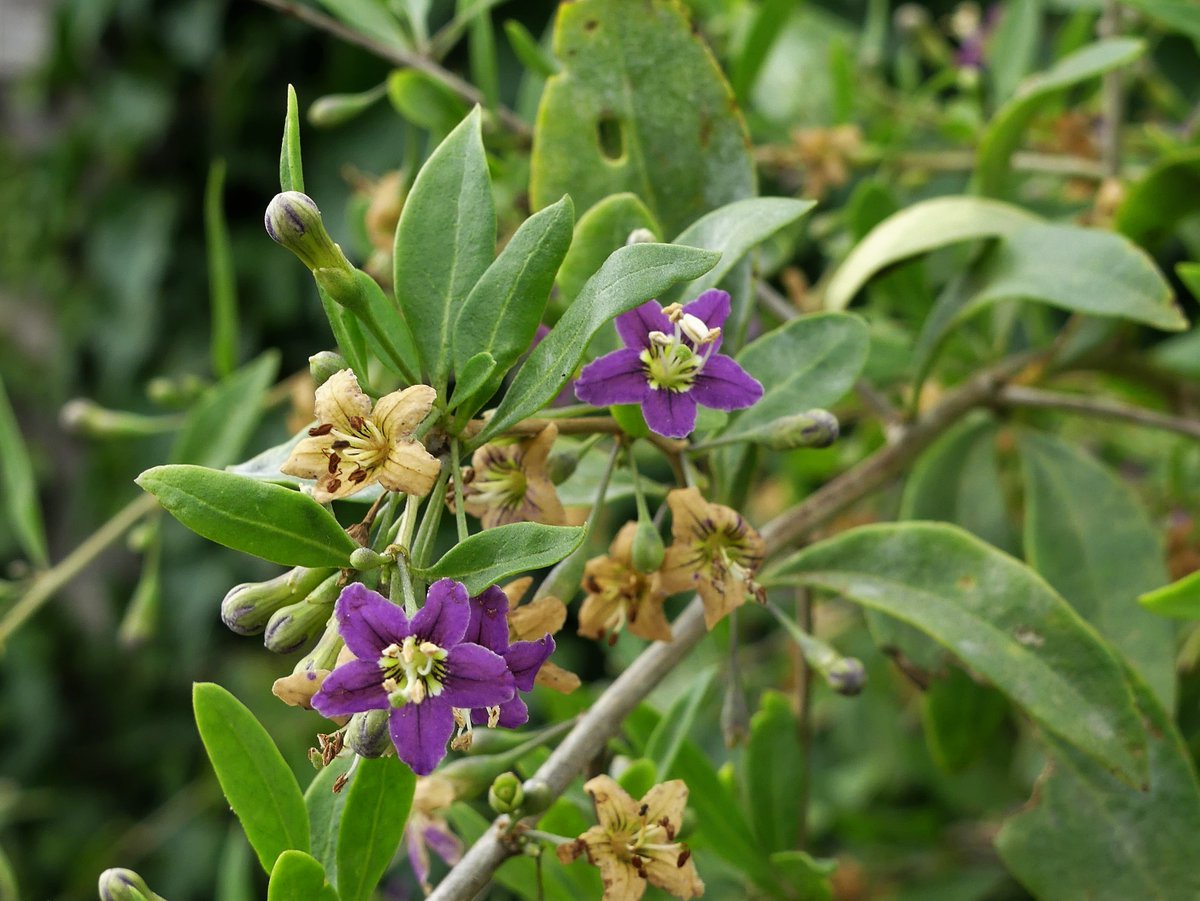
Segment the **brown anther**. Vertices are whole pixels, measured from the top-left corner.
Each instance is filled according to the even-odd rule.
[[[682,868],[687,862],[690,859],[691,853],[690,849],[685,846],[679,856],[676,864],[678,868]]]
[[[330,493],[336,493],[341,486],[341,481],[335,478],[330,480],[325,489]]]
[[[308,435],[314,437],[324,436],[330,433],[333,429],[333,425],[329,423],[324,423],[308,430]]]
[[[348,480],[352,483],[357,484],[363,481],[367,478],[367,472],[361,468],[357,468],[353,473],[349,475]]]
[[[349,780],[349,773],[342,773],[335,781],[332,787],[332,792],[336,794],[341,792]]]
[[[338,450],[344,449],[350,446],[350,442],[344,439],[340,439],[334,441],[331,446],[333,449]]]
[[[329,474],[336,474],[342,458],[336,452],[331,452],[329,456],[328,469]]]
[[[364,429],[365,421],[362,416],[355,415],[349,416],[349,422],[353,430],[360,432]]]
[[[648,814],[648,804],[643,803],[639,809],[639,816],[644,817]]]

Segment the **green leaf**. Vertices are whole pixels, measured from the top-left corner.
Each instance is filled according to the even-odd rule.
[[[361,34],[393,50],[411,51],[413,47],[401,27],[395,15],[389,11],[389,4],[381,3],[376,0],[320,0],[321,4],[342,22]]]
[[[545,339],[538,344],[518,373],[499,407],[474,442],[476,446],[539,410],[553,398],[572,375],[594,334],[611,319],[661,294],[672,285],[682,280],[697,278],[718,261],[718,254],[680,246],[656,244],[636,244],[618,249],[586,284],[580,294]]]
[[[1190,37],[1200,52],[1200,8],[1191,0],[1125,0],[1125,5],[1135,8],[1167,28],[1180,34]]]
[[[672,705],[666,716],[662,718],[647,742],[645,753],[653,762],[656,773],[665,773],[670,770],[682,744],[695,722],[716,673],[716,667],[709,667],[696,676],[693,687],[677,699]]]
[[[796,844],[798,827],[797,800],[803,793],[806,768],[803,749],[799,746],[797,720],[787,696],[775,691],[767,691],[762,696],[760,709],[751,717],[751,729],[742,764],[741,777],[746,809],[749,813],[757,842],[767,853],[792,849]]]
[[[395,756],[360,760],[348,788],[337,840],[337,885],[339,894],[344,901],[367,901],[395,855],[403,835],[412,801],[416,778],[410,769]]]
[[[534,75],[545,79],[557,73],[560,69],[554,59],[545,51],[537,40],[519,20],[509,19],[504,22],[504,30],[515,55],[525,68]]]
[[[278,372],[279,352],[268,351],[252,362],[206,390],[189,411],[183,428],[175,440],[170,456],[171,463],[186,463],[209,467],[224,467],[239,456],[262,417],[264,399]]]
[[[533,208],[540,208],[569,192],[580,209],[587,209],[607,196],[627,191],[638,194],[669,234],[678,232],[710,210],[754,194],[754,175],[746,133],[729,88],[713,56],[691,26],[681,4],[667,0],[649,0],[635,8],[608,0],[582,0],[559,6],[553,49],[564,70],[547,80],[537,117],[532,155],[530,192]]]
[[[354,757],[336,757],[315,775],[304,794],[304,799],[310,825],[311,854],[321,863],[330,882],[337,886],[337,851],[339,827],[348,795],[346,791],[334,792],[333,787],[338,778],[346,773]]]
[[[1124,237],[1108,231],[1071,226],[1035,224],[1002,239],[959,284],[942,294],[924,324],[915,349],[917,371],[923,374],[943,341],[965,320],[984,309],[1006,300],[1032,300],[1080,313],[1125,319],[1173,332],[1187,328],[1187,322],[1174,299],[1172,289],[1146,253]]]
[[[331,298],[325,290],[318,285],[318,292],[326,317],[339,350],[357,376],[360,386],[370,385],[369,379],[366,338],[358,321],[354,315]]]
[[[833,901],[833,891],[830,878],[837,868],[837,862],[833,860],[818,860],[803,851],[779,851],[770,855],[770,863],[778,872],[789,891],[785,897],[803,899],[803,901]]]
[[[412,327],[427,373],[431,375],[435,389],[444,387],[449,377],[451,329],[463,301],[492,262],[496,240],[496,216],[487,164],[480,131],[481,114],[477,106],[437,148],[419,172],[405,202],[396,233],[394,261],[394,289],[408,323]]]
[[[351,274],[357,294],[365,308],[365,312],[357,310],[349,316],[342,315],[343,326],[353,326],[358,333],[350,339],[361,347],[363,341],[382,364],[407,384],[415,384],[418,380],[417,375],[419,355],[412,332],[399,307],[368,273],[355,268]],[[365,356],[360,365],[366,365]],[[343,314],[350,312],[343,307]]]
[[[289,83],[287,95],[287,104],[280,160],[280,192],[294,191],[303,192],[304,188],[299,128],[300,120],[297,97],[294,87]]]
[[[213,683],[195,683],[193,690],[193,708],[199,733],[222,790],[242,826],[264,869],[270,874],[278,856],[290,849],[307,852],[309,845],[309,826],[303,798],[295,777],[267,732],[248,709],[224,688]]]
[[[999,24],[989,41],[988,66],[990,77],[992,105],[997,107],[1012,96],[1018,84],[1029,72],[1034,62],[1042,32],[1042,0],[1013,0],[1003,7]]]
[[[827,406],[840,399],[852,386],[865,362],[869,344],[867,327],[856,315],[842,313],[822,313],[796,318],[751,343],[738,354],[737,361],[764,386],[764,395],[753,407],[731,416],[730,423],[722,433],[722,437],[741,435],[783,416],[814,408]]]
[[[0,485],[3,489],[4,508],[7,519],[20,546],[31,562],[40,567],[48,566],[48,553],[41,511],[37,494],[37,484],[31,460],[2,380],[0,380]]]
[[[285,566],[348,567],[350,555],[358,546],[328,511],[310,497],[293,490],[252,478],[190,465],[168,465],[153,468],[142,473],[135,483],[157,497],[164,508],[188,528],[217,543]]]
[[[1009,174],[1009,160],[1018,147],[1027,126],[1047,102],[1068,89],[1133,61],[1141,55],[1145,47],[1143,41],[1126,38],[1114,38],[1096,42],[1056,62],[1052,68],[1028,79],[1020,85],[1014,97],[997,112],[985,129],[977,151],[975,179],[980,193],[989,196],[999,196],[1005,192]]]
[[[684,302],[691,300],[707,289],[717,287],[752,249],[766,241],[781,230],[794,224],[815,207],[815,201],[776,197],[763,197],[735,201],[707,214],[685,229],[672,243],[721,252],[721,258],[717,265],[695,281],[673,290],[670,296]],[[732,298],[731,324],[726,330],[740,339],[755,303],[749,293],[739,293]]]
[[[997,741],[997,731],[1004,721],[1010,706],[1002,694],[990,686],[980,684],[957,666],[950,666],[944,676],[932,679],[921,699],[922,724],[929,752],[940,767],[949,772],[960,772],[984,755]]]
[[[327,881],[324,869],[318,861],[303,851],[291,850],[281,854],[270,872],[266,901],[338,901],[339,895]]]
[[[746,102],[771,48],[782,32],[786,23],[798,5],[796,0],[764,0],[759,7],[732,68],[731,75],[732,88],[739,99]]]
[[[1035,216],[1015,206],[982,198],[955,196],[937,198],[912,205],[889,217],[873,229],[854,248],[834,273],[825,292],[824,305],[827,310],[842,310],[849,306],[855,295],[876,274],[898,262],[949,245],[965,241],[1006,236],[1039,221]]]
[[[424,73],[414,69],[400,69],[391,73],[387,81],[387,94],[392,105],[401,116],[418,127],[437,136],[448,135],[469,111],[467,104],[455,93],[439,81]]]
[[[1169,581],[1164,551],[1157,529],[1138,497],[1115,474],[1076,447],[1049,435],[1025,432],[1018,438],[1025,483],[1025,555],[1030,564],[1122,653],[1154,691],[1166,708],[1173,709],[1175,692],[1173,627],[1137,605],[1138,596]]]
[[[1149,786],[1135,789],[1114,777],[1089,756],[1052,735],[1047,737],[1053,760],[1026,806],[1006,822],[996,840],[996,848],[1007,867],[1036,897],[1058,901],[1086,901],[1091,898],[1184,900],[1200,896],[1200,870],[1194,865],[1195,836],[1200,834],[1200,793],[1187,746],[1151,691],[1135,675],[1133,679],[1136,701],[1146,725],[1143,735],[1148,750]]]
[[[626,768],[622,770],[616,781],[633,799],[641,799],[658,781],[658,771],[654,762],[648,758],[644,757],[631,762]]]
[[[454,325],[452,341],[456,371],[461,374],[468,360],[480,352],[488,352],[495,358],[498,375],[502,376],[530,346],[540,323],[555,277],[572,239],[573,207],[569,197],[564,197],[556,203],[533,215],[521,225],[503,250],[478,281],[462,305]]]
[[[661,234],[660,227],[641,199],[631,193],[622,193],[605,197],[586,211],[576,224],[571,244],[559,270],[557,281],[561,306],[567,306],[580,294],[584,286],[614,251],[626,245],[629,237],[636,229],[646,229],[656,236]]]
[[[1114,228],[1137,243],[1149,248],[1157,248],[1173,234],[1181,220],[1200,209],[1200,148],[1189,148],[1170,155],[1160,160],[1130,186],[1115,215]]]
[[[1088,753],[1135,784],[1143,784],[1146,770],[1144,743],[1132,696],[1117,657],[1063,599],[1032,570],[953,525],[927,523],[903,523],[857,528],[805,549],[764,576],[763,583],[787,583],[823,588],[914,625],[941,643],[1023,708],[1044,729]]]
[[[1185,619],[1200,619],[1200,572],[1194,572],[1170,584],[1138,596],[1139,603],[1147,609],[1159,615]]]
[[[503,525],[474,534],[453,547],[433,567],[417,571],[421,577],[431,582],[437,579],[450,578],[464,583],[470,595],[477,595],[489,586],[517,574],[549,566],[565,558],[580,546],[586,534],[585,527],[556,526],[523,522]]]
[[[210,354],[213,370],[219,378],[229,375],[237,366],[239,333],[235,273],[228,230],[223,208],[223,194],[226,172],[225,160],[214,160],[210,167],[206,186],[204,212],[212,330],[210,342]]]
[[[479,408],[493,393],[498,382],[496,361],[489,352],[481,351],[468,359],[462,366],[456,367],[456,381],[447,410],[455,410],[460,408],[459,419],[464,420],[476,412]]]

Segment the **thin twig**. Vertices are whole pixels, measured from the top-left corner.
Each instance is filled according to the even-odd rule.
[[[393,64],[418,70],[439,81],[468,102],[489,108],[482,92],[465,80],[447,70],[428,57],[399,48],[383,44],[309,7],[287,0],[256,0],[261,4],[297,19],[313,27],[326,32],[348,43],[354,44]],[[498,104],[489,110],[510,130],[526,141],[532,138],[532,128],[512,110],[503,105]]]
[[[1138,406],[1106,399],[1008,384],[997,393],[996,402],[1006,407],[1042,408],[1128,422],[1142,426],[1174,432],[1200,441],[1200,421],[1165,414]]]
[[[1117,67],[1102,75],[1101,98],[1102,107],[1101,130],[1101,167],[1105,178],[1116,178],[1120,173],[1120,148],[1122,120],[1124,115],[1123,76],[1122,67]],[[1105,0],[1103,11],[1097,24],[1098,37],[1113,38],[1119,35],[1121,10],[1117,0]]]
[[[810,801],[812,772],[811,755],[813,733],[811,707],[813,671],[799,645],[795,646],[796,686],[797,737],[801,750],[802,779],[797,802],[797,849],[804,850],[808,842],[808,810]],[[811,634],[813,630],[813,607],[810,589],[800,587],[796,592],[796,623],[804,633]]]

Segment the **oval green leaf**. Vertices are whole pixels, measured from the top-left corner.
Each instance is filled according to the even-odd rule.
[[[915,626],[938,641],[1022,707],[1043,728],[1090,755],[1135,785],[1143,785],[1146,777],[1145,742],[1132,694],[1118,659],[1086,622],[1031,569],[956,527],[944,524],[906,523],[860,527],[809,547],[766,574],[763,581],[820,587]]]
[[[360,760],[347,789],[347,796],[340,820],[337,842],[337,888],[342,901],[367,901],[395,855],[404,833],[417,779],[408,767],[395,757]]]
[[[194,715],[199,733],[222,790],[232,809],[241,822],[247,837],[265,871],[271,872],[279,856],[289,850],[307,851],[309,847],[309,825],[303,797],[295,777],[267,732],[248,709],[224,688],[213,683],[195,683],[193,690]]]
[[[245,476],[188,465],[166,465],[144,471],[135,483],[156,497],[165,509],[188,528],[217,543],[285,566],[348,567],[350,555],[358,546],[328,511],[309,497],[291,489]]]
[[[1143,594],[1137,599],[1145,608],[1159,615],[1184,619],[1200,619],[1200,570],[1161,588]]]
[[[661,294],[674,283],[699,277],[719,260],[719,254],[681,246],[657,244],[635,244],[617,249],[587,283],[580,294],[544,340],[540,342],[518,372],[501,404],[473,444],[477,446],[522,419],[538,411],[554,397],[574,372],[593,335],[611,319]]]
[[[325,871],[319,862],[308,854],[298,850],[289,850],[280,855],[270,873],[266,901],[338,901],[339,895],[327,881]]]
[[[517,574],[549,566],[565,558],[581,545],[586,533],[585,527],[555,526],[524,522],[499,526],[470,536],[455,546],[430,568],[419,571],[421,577],[431,581],[442,578],[450,578],[464,583],[470,595],[477,595],[489,586]]]
[[[492,262],[496,243],[496,214],[480,127],[481,113],[477,106],[439,145],[421,169],[407,197],[397,227],[394,251],[394,291],[416,340],[427,373],[436,389],[446,385],[450,366],[451,327],[465,298]]]
[[[656,236],[661,234],[660,228],[653,215],[637,195],[626,192],[605,197],[586,211],[576,223],[570,247],[559,270],[557,281],[559,292],[557,306],[566,307],[581,293],[584,286],[613,252],[627,243],[630,236],[636,229],[646,229]]]
[[[854,248],[834,273],[824,294],[824,307],[829,310],[844,310],[863,286],[877,273],[898,262],[948,245],[970,240],[1006,236],[1039,221],[1034,215],[1012,205],[982,198],[957,196],[937,198],[917,203],[889,217],[870,231]]]
[[[2,381],[0,381],[0,485],[3,489],[4,512],[15,536],[31,563],[44,567],[48,562],[48,552],[40,506],[37,495],[37,483],[29,453],[18,426],[17,420]]]

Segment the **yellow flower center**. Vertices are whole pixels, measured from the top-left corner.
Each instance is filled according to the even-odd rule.
[[[368,471],[379,466],[386,460],[389,450],[389,442],[378,425],[368,418],[357,416],[351,416],[348,430],[335,427],[330,433],[333,438],[331,456],[331,466],[338,467],[342,462],[356,467],[360,470]]]
[[[449,653],[432,642],[419,640],[416,636],[409,636],[399,644],[393,643],[382,651],[378,664],[383,674],[382,685],[388,695],[388,700],[392,707],[401,707],[408,703],[419,704],[428,697],[436,697],[442,693],[445,674],[445,660]]]
[[[490,459],[486,468],[479,472],[471,483],[471,493],[477,501],[487,506],[508,509],[520,507],[524,502],[527,491],[527,476],[518,462],[508,457],[497,455]]]

